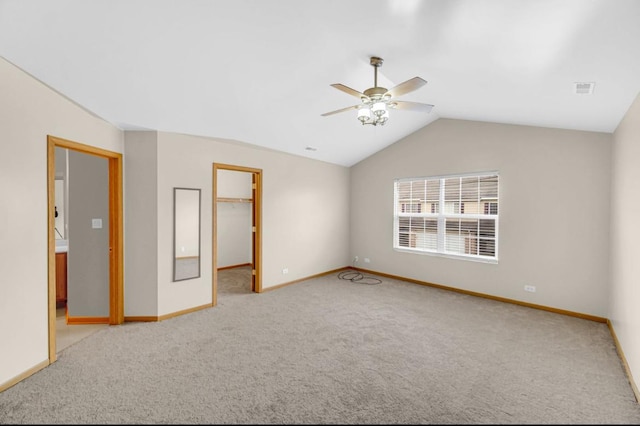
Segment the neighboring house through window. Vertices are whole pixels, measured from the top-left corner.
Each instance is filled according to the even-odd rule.
[[[401,205],[401,209],[403,213],[420,213],[421,211],[421,205],[419,201],[415,202],[411,202],[403,203]]]
[[[488,214],[497,215],[498,213],[498,203],[496,202],[485,202],[484,205],[484,214]]]

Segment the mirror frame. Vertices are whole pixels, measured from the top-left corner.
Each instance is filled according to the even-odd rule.
[[[173,282],[181,281],[198,278],[201,276],[201,189],[197,188],[192,188],[174,187],[173,194],[173,247]],[[179,193],[184,191],[192,191],[197,193],[197,210],[196,214],[197,218],[197,241],[196,256],[190,256],[190,258],[197,257],[197,272],[183,274],[179,274],[178,261],[178,231],[180,219],[178,217],[180,209],[178,207],[178,201]],[[196,231],[193,228],[189,231]]]

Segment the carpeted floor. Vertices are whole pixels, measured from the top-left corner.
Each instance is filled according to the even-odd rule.
[[[58,361],[0,394],[0,424],[439,424],[640,424],[640,411],[606,325],[595,322],[384,278],[377,284],[347,281],[332,274],[263,293],[220,292],[219,306],[155,323],[128,323],[103,329],[63,351]]]
[[[229,295],[236,295],[251,294],[251,273],[252,267],[248,265],[228,269],[218,270],[218,296],[223,297]]]

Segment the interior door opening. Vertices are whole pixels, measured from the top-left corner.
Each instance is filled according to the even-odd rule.
[[[61,215],[56,216],[56,148],[64,148],[75,153],[86,154],[107,160],[108,190],[106,196],[108,204],[108,247],[105,247],[105,254],[108,258],[108,323],[114,325],[124,323],[123,278],[123,248],[122,173],[122,154],[51,136],[47,136],[47,149],[48,213],[48,283],[49,295],[48,299],[49,321],[49,363],[53,363],[57,358],[56,330],[57,314],[57,306],[60,302],[56,297],[56,274],[61,275],[56,264],[56,252],[60,250],[59,243],[61,239],[56,239],[56,235],[63,235],[60,223],[55,221]],[[92,226],[98,228],[102,223],[94,222]]]
[[[213,168],[213,260],[212,306],[216,306],[219,287],[218,270],[230,267],[241,267],[245,265],[250,266],[250,287],[252,292],[262,293],[261,272],[261,199],[262,189],[261,184],[262,170],[253,168],[226,164],[214,163]],[[245,223],[248,230],[246,236],[242,233],[229,236],[228,232],[233,226],[234,221]],[[249,253],[245,255],[245,242]],[[246,262],[247,257],[251,259]]]

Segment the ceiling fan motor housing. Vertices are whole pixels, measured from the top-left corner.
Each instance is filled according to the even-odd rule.
[[[365,95],[370,99],[374,101],[377,100],[382,100],[384,95],[389,91],[385,88],[381,87],[374,87],[368,89],[364,91],[364,95]],[[390,96],[388,95],[384,97],[389,100]],[[363,100],[367,100],[364,97]]]

